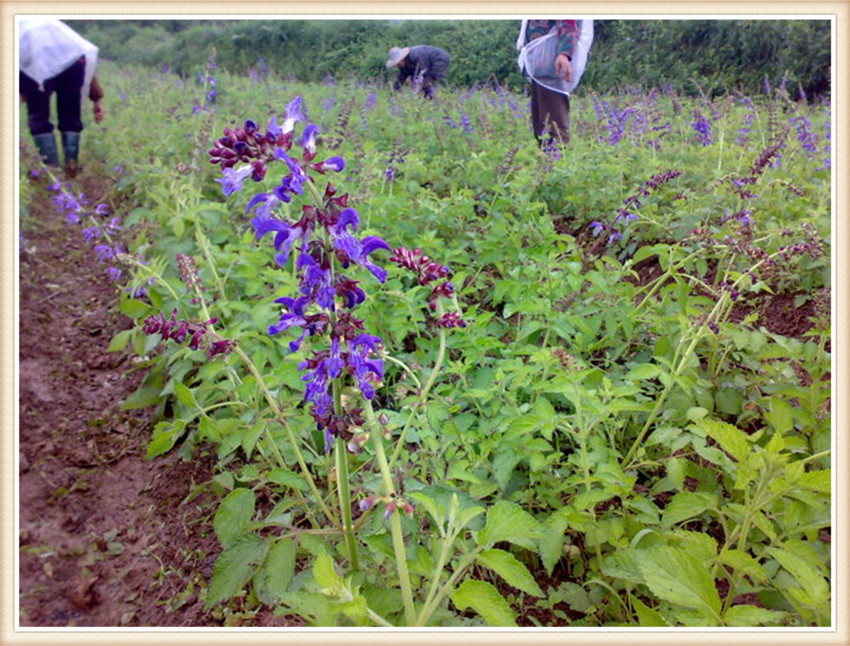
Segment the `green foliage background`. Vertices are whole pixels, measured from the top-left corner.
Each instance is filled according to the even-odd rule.
[[[328,77],[371,79],[392,76],[383,67],[389,47],[428,43],[446,49],[453,58],[446,83],[457,86],[470,86],[494,80],[511,88],[524,85],[515,61],[519,20],[328,20],[75,20],[67,23],[98,45],[102,56],[115,62],[165,66],[184,76],[203,68],[211,48],[215,46],[218,64],[234,73],[246,73],[261,57],[276,75],[301,81],[320,81]],[[763,90],[764,80],[776,87],[786,77],[791,92],[801,89],[810,97],[830,92],[830,22],[826,20],[595,20],[595,43],[582,84],[602,94],[630,87],[655,87],[668,85],[683,94],[716,96],[735,91],[750,93]]]

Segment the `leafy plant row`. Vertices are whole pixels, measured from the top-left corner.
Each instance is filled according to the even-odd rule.
[[[90,152],[117,181],[111,204],[83,204],[73,183],[50,179],[59,212],[84,226],[122,294],[118,307],[137,324],[111,340],[112,351],[135,350],[145,383],[124,405],[153,411],[149,459],[177,450],[184,459],[213,454],[218,470],[199,488],[222,498],[212,524],[222,548],[205,595],[206,607],[226,624],[247,623],[264,606],[307,625],[450,626],[827,626],[831,621],[830,107],[794,101],[782,90],[758,101],[743,95],[694,100],[658,90],[573,98],[573,141],[566,150],[538,149],[528,131],[526,99],[500,86],[444,92],[435,103],[363,83],[308,85],[269,76],[242,78],[209,66],[189,81],[161,71],[107,67],[103,77],[116,92],[111,121]],[[777,306],[805,321],[793,334],[774,331]],[[119,212],[121,230],[106,225]]]

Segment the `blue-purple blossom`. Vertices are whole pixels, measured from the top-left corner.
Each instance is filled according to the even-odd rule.
[[[232,194],[242,189],[243,181],[254,173],[254,169],[250,164],[237,169],[231,168],[226,168],[222,170],[223,177],[214,181],[221,183],[225,197],[229,197]]]
[[[255,232],[255,239],[259,240],[268,233],[277,232],[274,239],[274,247],[277,252],[274,260],[283,268],[287,263],[293,242],[300,238],[304,244],[309,233],[303,223],[292,225],[272,217],[257,217],[252,222]]]
[[[102,235],[100,228],[96,226],[90,226],[82,229],[82,233],[84,238],[88,243],[95,239]]]
[[[284,122],[279,130],[284,134],[286,134],[293,131],[295,123],[305,120],[305,115],[301,112],[302,98],[300,95],[287,104],[285,111]],[[269,129],[271,131],[271,124]]]
[[[697,132],[697,141],[702,145],[706,147],[713,144],[712,131],[711,122],[703,115],[697,111],[695,116],[695,120],[691,123],[692,128]]]

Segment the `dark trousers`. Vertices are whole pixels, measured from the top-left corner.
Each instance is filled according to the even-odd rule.
[[[54,127],[50,120],[51,95],[55,92],[57,99],[58,129],[63,132],[80,132],[83,128],[81,116],[81,95],[84,82],[85,58],[81,59],[59,74],[45,81],[43,92],[34,80],[22,72],[19,73],[20,91],[27,103],[29,129],[33,136],[53,132]]]
[[[533,81],[531,81],[531,112],[532,124],[535,137],[540,145],[547,139],[555,139],[564,144],[568,143],[570,138],[570,100],[568,96],[549,90]]]

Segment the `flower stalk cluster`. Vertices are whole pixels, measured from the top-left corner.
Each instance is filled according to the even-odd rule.
[[[215,334],[208,329],[218,319],[212,318],[202,323],[195,323],[182,319],[177,319],[177,311],[175,308],[168,319],[161,313],[149,316],[144,322],[143,331],[147,334],[160,334],[163,340],[172,340],[180,345],[188,339],[188,345],[191,350],[205,349],[208,359],[220,354],[229,354],[235,345],[235,342],[221,337]]]
[[[639,217],[635,211],[639,211],[643,199],[647,198],[662,185],[682,175],[682,170],[672,169],[652,176],[640,186],[636,192],[624,200],[624,206],[618,209],[615,218],[610,224],[599,221],[592,221],[589,226],[594,237],[599,238],[603,232],[608,234],[605,246],[610,245],[614,242],[622,239],[621,227],[637,221]]]

